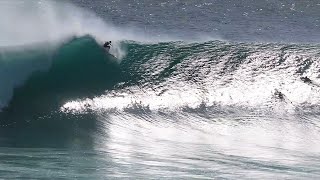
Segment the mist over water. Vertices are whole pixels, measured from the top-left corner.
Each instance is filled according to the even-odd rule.
[[[319,120],[320,84],[320,54],[318,40],[319,13],[317,1],[265,1],[253,2],[244,0],[238,1],[153,1],[147,0],[130,2],[123,0],[113,1],[85,0],[56,1],[2,0],[0,6],[0,178],[79,179],[98,179],[121,178],[148,179],[196,178],[203,179],[267,179],[276,178],[299,179],[315,179],[320,177],[320,124]],[[111,40],[112,44],[110,55],[101,47],[102,43]]]
[[[6,17],[0,22],[1,32],[1,46],[28,45],[39,42],[43,42],[50,43],[75,36],[81,36],[89,34],[101,41],[108,40],[129,40],[132,38],[129,31],[118,29],[111,24],[113,23],[107,23],[90,11],[77,7],[71,3],[59,1],[30,1],[18,0],[16,1],[1,1],[1,13],[2,17]]]

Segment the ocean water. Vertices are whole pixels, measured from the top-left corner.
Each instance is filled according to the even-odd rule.
[[[318,1],[270,0],[262,1],[240,0],[176,0],[172,1],[138,0],[129,1],[121,0],[72,0],[68,1],[30,0],[1,0],[0,5],[0,179],[227,179],[320,179],[320,46],[319,42],[320,6]],[[102,47],[103,41],[112,40],[110,55]]]

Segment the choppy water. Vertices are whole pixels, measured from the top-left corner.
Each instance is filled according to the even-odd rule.
[[[0,2],[0,15],[6,15],[7,19],[0,19],[0,179],[103,179],[120,178],[143,179],[213,179],[316,179],[320,177],[320,131],[319,110],[320,94],[319,65],[320,60],[318,4],[314,1],[266,1],[262,2],[242,1],[131,1],[87,1],[75,0],[68,2],[15,0]],[[112,55],[106,53],[100,44],[106,40],[113,40]]]

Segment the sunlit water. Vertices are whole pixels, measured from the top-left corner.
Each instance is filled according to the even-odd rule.
[[[249,179],[258,177],[264,179],[276,178],[303,179],[320,178],[319,153],[319,128],[315,127],[312,117],[306,117],[302,119],[292,116],[287,116],[279,118],[273,115],[263,116],[256,114],[239,116],[240,111],[235,116],[231,114],[227,115],[223,113],[214,117],[202,117],[196,114],[175,114],[173,119],[167,114],[152,114],[141,116],[124,114],[112,115],[102,115],[98,116],[101,131],[94,135],[95,141],[94,145],[89,145],[81,142],[81,139],[74,139],[71,147],[65,148],[1,148],[0,153],[1,161],[0,168],[1,178],[53,178],[102,179],[119,177],[124,178],[144,179],[153,178],[191,178],[210,179],[214,178]]]

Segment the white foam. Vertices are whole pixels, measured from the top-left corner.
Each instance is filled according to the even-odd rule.
[[[77,36],[88,34],[90,34],[102,40],[121,40],[125,38],[110,25],[105,23],[102,19],[98,18],[95,14],[65,2],[41,1],[26,1],[22,0],[18,1],[5,1],[0,1],[0,16],[3,17],[0,22],[0,46],[12,46],[37,42],[50,41],[76,35]]]

